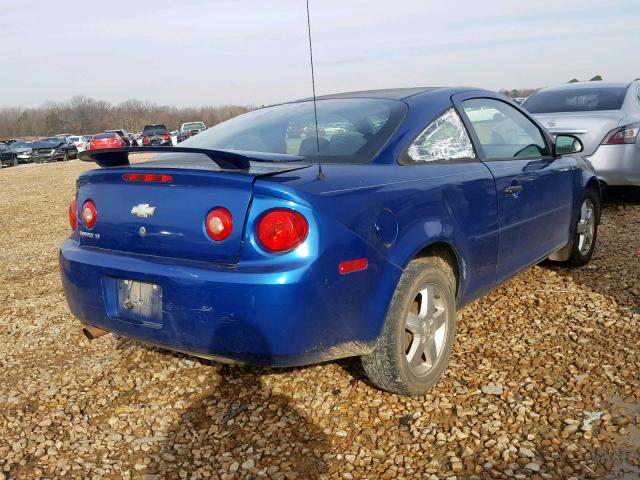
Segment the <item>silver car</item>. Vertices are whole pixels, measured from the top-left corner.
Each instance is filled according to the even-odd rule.
[[[592,163],[603,186],[640,186],[640,143],[638,136],[640,125],[640,81],[636,80],[630,83],[598,82],[579,82],[540,90],[525,101],[523,107],[530,111],[552,134],[572,134],[580,138],[584,145],[584,154]]]

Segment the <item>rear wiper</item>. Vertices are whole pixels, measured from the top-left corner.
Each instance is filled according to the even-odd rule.
[[[205,155],[223,169],[230,170],[249,170],[251,161],[275,163],[303,161],[305,157],[285,154],[231,150],[221,150],[186,147],[152,146],[144,147],[128,147],[87,150],[79,153],[79,159],[83,161],[94,162],[103,168],[129,165],[129,154],[158,153],[192,153]]]

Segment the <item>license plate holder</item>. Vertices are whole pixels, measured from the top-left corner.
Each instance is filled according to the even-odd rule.
[[[162,290],[160,286],[152,283],[126,279],[115,279],[115,297],[116,317],[122,320],[145,325],[146,326],[158,328],[162,326]]]

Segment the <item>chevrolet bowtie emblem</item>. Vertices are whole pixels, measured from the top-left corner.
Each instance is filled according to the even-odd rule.
[[[131,210],[131,214],[136,216],[140,218],[145,218],[149,217],[153,215],[156,208],[147,204],[139,204],[134,206]]]

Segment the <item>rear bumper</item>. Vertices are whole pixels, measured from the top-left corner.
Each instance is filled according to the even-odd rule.
[[[345,275],[320,273],[324,268],[316,263],[297,265],[285,271],[271,267],[251,267],[215,265],[202,262],[180,262],[148,256],[137,256],[79,246],[76,240],[69,239],[61,246],[59,258],[63,285],[71,312],[83,322],[149,343],[193,354],[267,366],[292,366],[363,354],[370,351],[380,331],[395,284],[400,274],[399,270],[380,258],[372,259],[368,270]],[[162,290],[162,318],[152,327],[108,315],[109,293],[104,286],[115,278],[137,280],[159,285]],[[379,282],[382,271],[387,281]]]
[[[598,148],[591,156],[587,157],[593,166],[599,179],[607,185],[612,186],[640,186],[640,142],[635,144],[613,145],[600,145]]]

